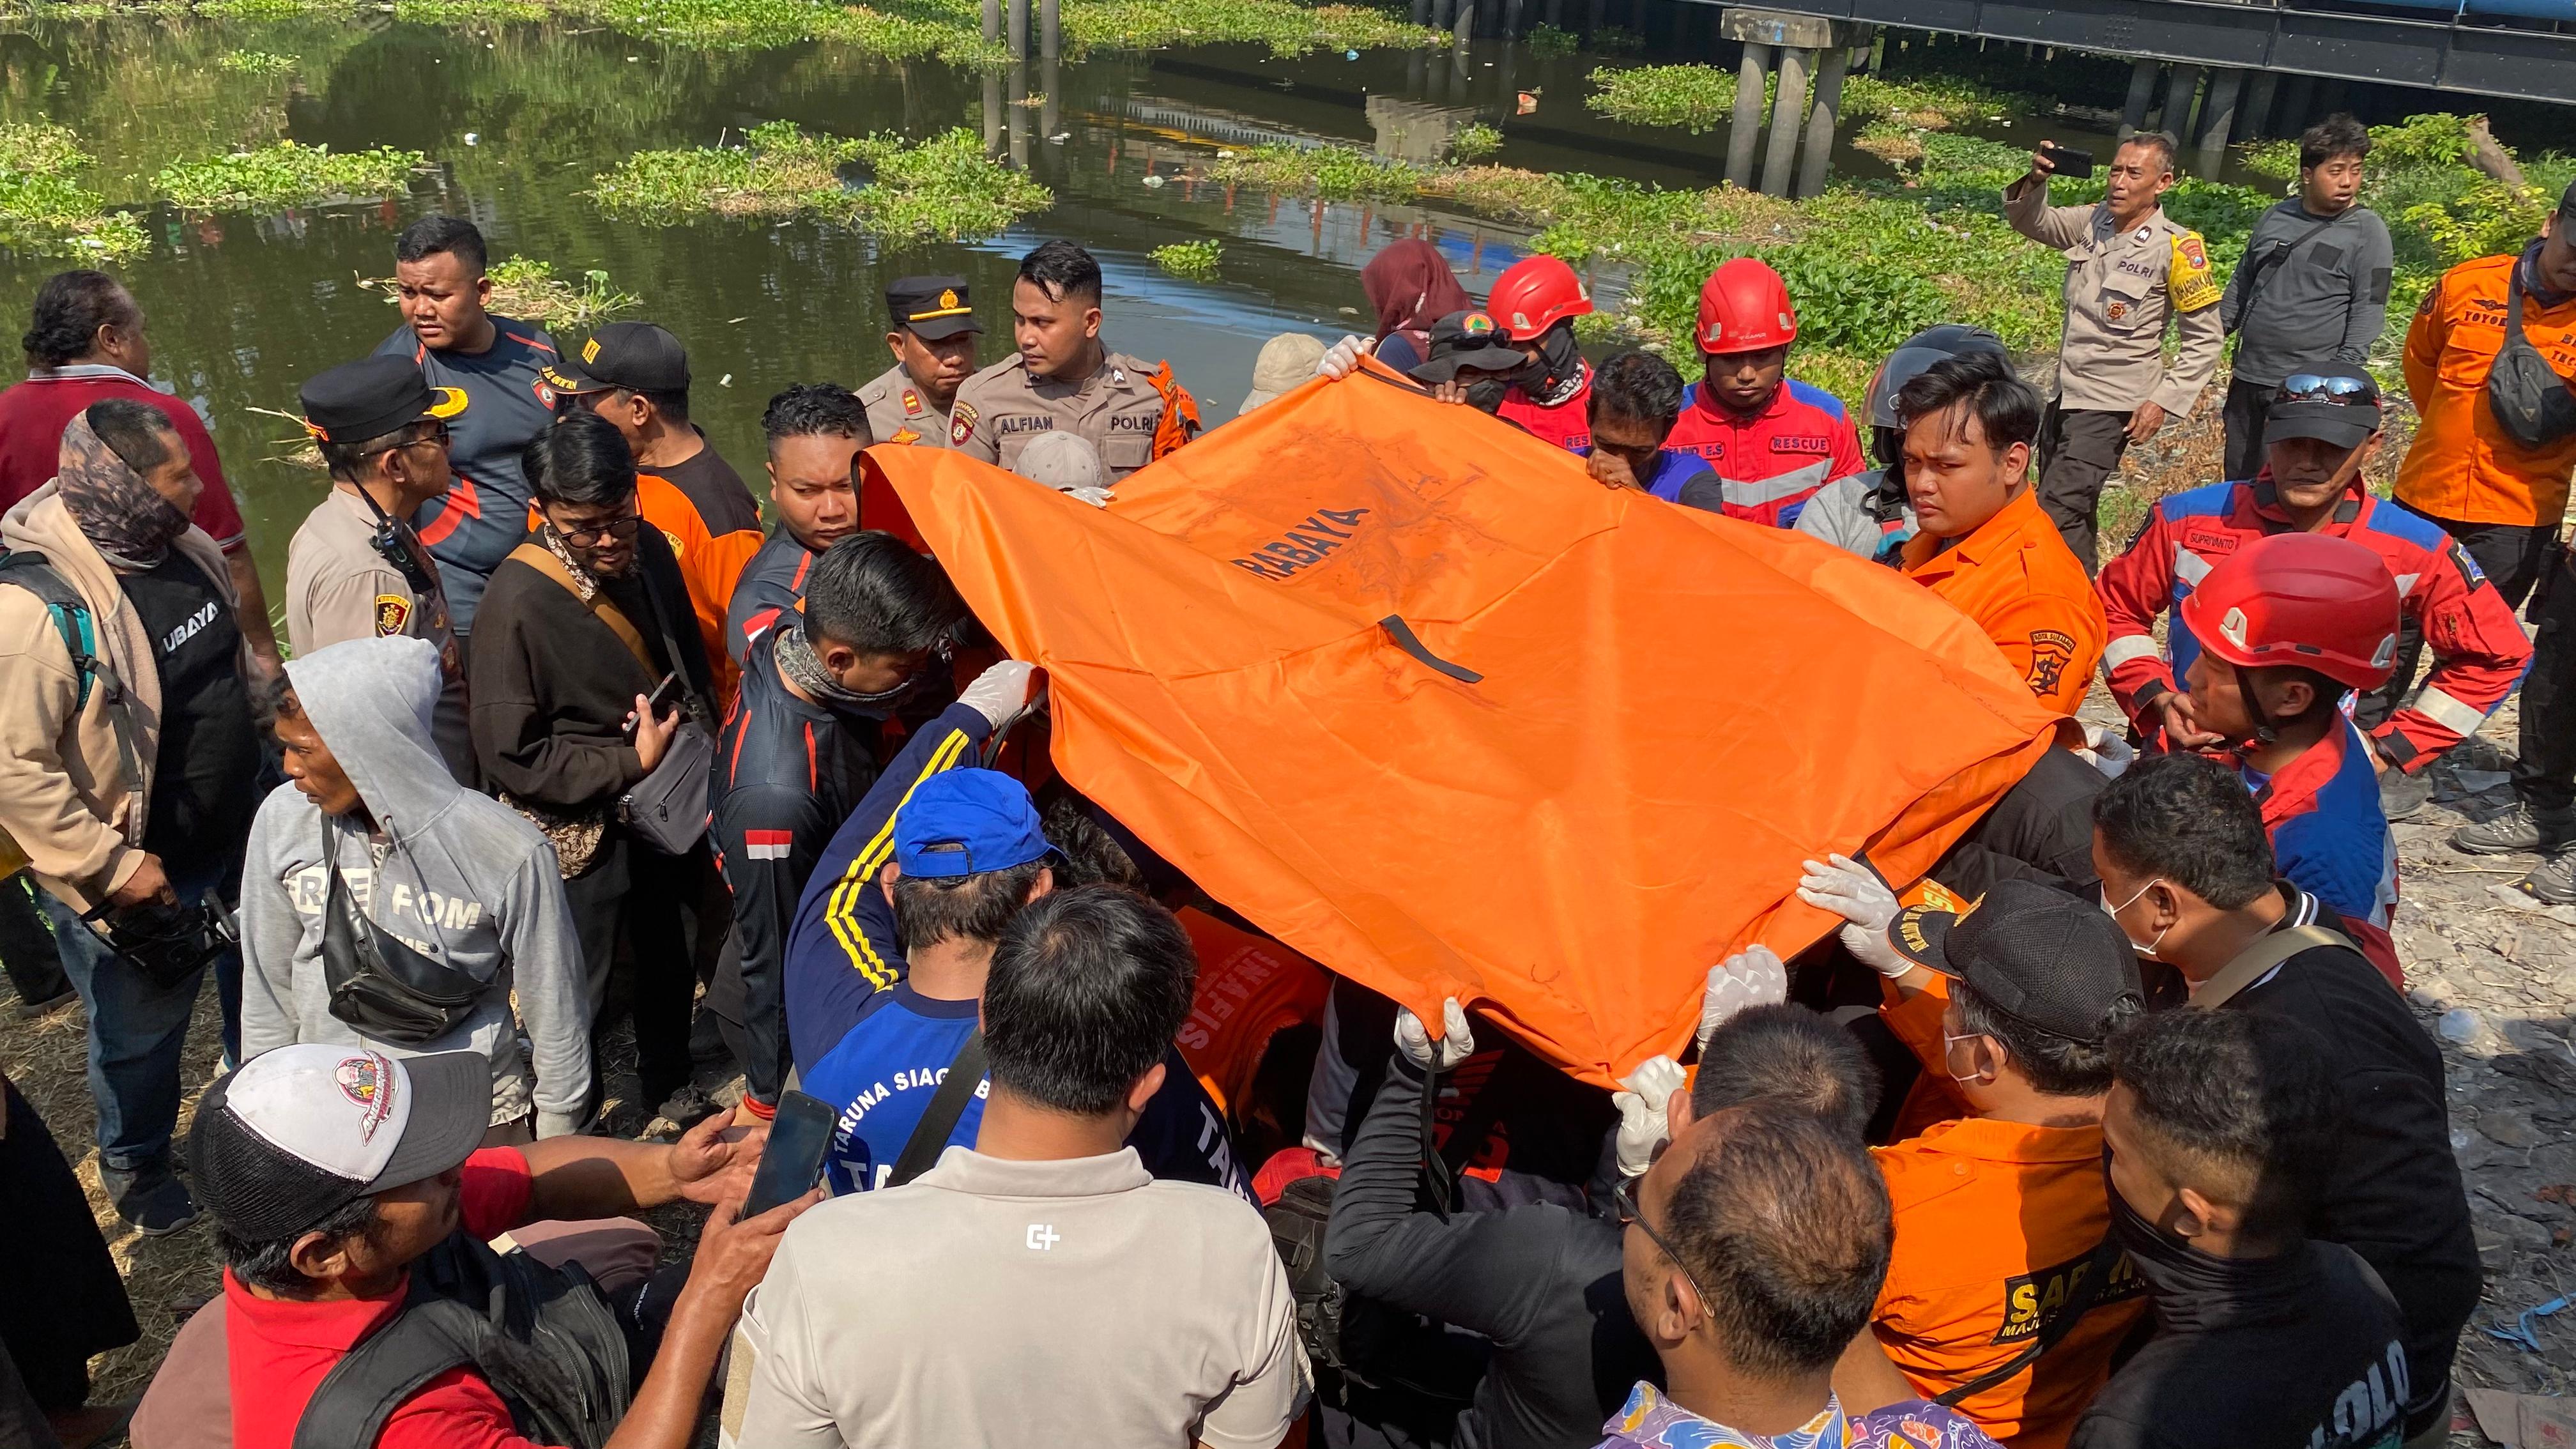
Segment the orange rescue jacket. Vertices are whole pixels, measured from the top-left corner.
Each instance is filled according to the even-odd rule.
[[[2108,630],[2103,608],[2091,582],[2030,489],[1983,525],[1945,550],[1929,532],[1907,540],[1901,554],[1905,573],[1967,614],[1995,644],[2038,699],[2061,714],[2072,715],[2080,705],[2105,646]]]
[[[2576,436],[2535,451],[2523,448],[2502,430],[2491,409],[2484,389],[2503,343],[2508,286],[2520,257],[2505,255],[2476,259],[2451,268],[2424,299],[2410,327],[2403,355],[2404,376],[2421,421],[2394,484],[2395,499],[2437,520],[2484,524],[2557,525],[2565,511],[2571,470],[2576,470]],[[2576,300],[2545,308],[2526,292],[2522,312],[2525,336],[2562,377],[2576,377]]]

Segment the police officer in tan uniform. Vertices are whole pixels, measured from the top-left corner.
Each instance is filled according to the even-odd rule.
[[[940,447],[949,446],[950,411],[962,384],[977,370],[977,339],[983,330],[974,318],[967,282],[956,275],[897,278],[885,292],[893,326],[885,338],[896,365],[857,390],[874,436],[878,441]]]
[[[444,686],[433,719],[433,734],[453,775],[471,787],[478,779],[470,740],[464,671],[437,565],[408,522],[423,502],[446,495],[452,483],[446,417],[463,406],[463,398],[429,386],[418,364],[406,356],[380,354],[329,369],[303,384],[300,394],[309,431],[333,478],[331,492],[298,529],[289,544],[286,616],[291,651],[299,657],[348,639],[393,636],[422,638],[438,649]]]
[[[1028,441],[1056,429],[1075,432],[1096,446],[1113,482],[1187,442],[1199,431],[1196,403],[1172,378],[1168,364],[1150,370],[1136,358],[1108,351],[1100,340],[1102,275],[1094,258],[1071,242],[1055,239],[1024,257],[1013,290],[1015,354],[977,373],[960,388],[951,414],[949,442],[959,452],[1012,469]]]
[[[2213,375],[2224,339],[2218,304],[2223,294],[2199,234],[2176,224],[2161,211],[2158,198],[2176,181],[2173,136],[2143,132],[2122,143],[2110,159],[2103,202],[2072,207],[2047,206],[2047,187],[2060,159],[2047,142],[2033,155],[2031,171],[2003,192],[2005,217],[2020,233],[2064,253],[2068,261],[2057,393],[2043,417],[2038,498],[2089,575],[2097,568],[2096,508],[2102,487],[2129,444],[2147,441],[2169,417],[2188,415]],[[2180,339],[2171,367],[2162,360],[2163,337],[2170,318]]]

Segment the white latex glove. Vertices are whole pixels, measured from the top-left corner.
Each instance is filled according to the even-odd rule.
[[[1104,507],[1114,499],[1114,493],[1108,488],[1079,486],[1066,490],[1069,496],[1095,507]]]
[[[1785,965],[1770,948],[1757,944],[1725,960],[1708,971],[1696,1039],[1703,1049],[1718,1026],[1750,1007],[1785,1002],[1788,982]]]
[[[1317,365],[1317,375],[1338,380],[1359,370],[1360,360],[1373,352],[1374,340],[1351,335],[1347,335],[1323,354]]]
[[[1841,915],[1847,923],[1838,934],[1843,945],[1855,956],[1889,979],[1902,976],[1914,966],[1894,950],[1887,941],[1887,931],[1899,908],[1894,892],[1869,868],[1839,854],[1831,854],[1826,865],[1811,860],[1803,863],[1804,873],[1796,893],[1804,903]]]
[[[1454,997],[1443,1001],[1444,1034],[1440,1046],[1439,1071],[1455,1067],[1475,1052],[1474,1040],[1463,1009]],[[1416,1066],[1427,1072],[1434,1069],[1432,1045],[1423,1022],[1408,1009],[1400,1009],[1394,1028],[1395,1043]]]
[[[974,708],[996,729],[1025,710],[1031,698],[1035,667],[1027,662],[1006,659],[989,667],[959,694],[959,702]]]
[[[2122,736],[2099,725],[2086,726],[2085,746],[2073,752],[2085,759],[2107,777],[2117,779],[2136,761],[2137,752]]]
[[[1621,1120],[1615,1136],[1615,1150],[1620,1174],[1628,1179],[1642,1176],[1653,1163],[1655,1149],[1670,1136],[1666,1108],[1673,1094],[1685,1085],[1685,1071],[1670,1056],[1658,1055],[1644,1061],[1620,1083],[1625,1090],[1612,1093]]]

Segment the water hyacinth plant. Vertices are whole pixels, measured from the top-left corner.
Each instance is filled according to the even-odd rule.
[[[93,164],[72,131],[62,126],[38,123],[0,125],[0,245],[30,255],[121,261],[143,254],[149,244],[138,222],[130,212],[108,212],[102,197],[80,185],[76,178]]]
[[[1190,280],[1211,280],[1217,275],[1222,255],[1222,245],[1212,238],[1198,241],[1175,243],[1155,248],[1149,253],[1150,260],[1167,273]]]
[[[606,270],[585,270],[578,283],[557,276],[552,263],[516,255],[491,264],[487,274],[493,287],[487,304],[494,312],[536,322],[553,331],[587,329],[640,305],[640,297],[615,288]],[[393,277],[361,279],[357,285],[382,294],[389,304],[400,304]]]
[[[1053,203],[1050,190],[989,157],[976,133],[961,127],[917,143],[890,136],[849,139],[809,134],[791,122],[775,121],[753,128],[739,145],[639,153],[595,179],[590,195],[614,214],[667,224],[702,216],[781,218],[801,215],[858,227],[886,239],[982,237],[1002,231],[1019,218]],[[861,163],[874,175],[864,186],[845,185],[840,170]]]
[[[222,54],[217,63],[220,70],[235,73],[268,76],[291,74],[299,65],[294,57],[250,49],[236,49]]]
[[[408,194],[410,173],[423,164],[423,153],[386,147],[347,153],[333,153],[329,148],[282,141],[273,145],[225,155],[176,162],[161,169],[150,179],[153,189],[184,209],[194,211],[259,211],[330,201],[368,199]]]

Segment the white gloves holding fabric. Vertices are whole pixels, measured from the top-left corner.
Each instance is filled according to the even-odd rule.
[[[2137,751],[2121,736],[2100,725],[2087,725],[2085,729],[2085,745],[2072,752],[2091,764],[2108,778],[2118,779],[2137,759]]]
[[[1805,903],[1841,916],[1847,923],[1838,934],[1844,947],[1886,978],[1898,978],[1914,967],[1888,943],[1887,931],[1899,908],[1895,894],[1874,870],[1839,854],[1831,854],[1826,864],[1806,860],[1797,895]]]
[[[1704,1055],[1707,1042],[1720,1025],[1750,1007],[1785,1002],[1788,983],[1785,965],[1770,948],[1757,944],[1709,969],[1707,975],[1696,1038]]]
[[[1317,363],[1317,375],[1338,380],[1359,370],[1360,360],[1373,352],[1374,340],[1351,335],[1347,335],[1329,349]]]
[[[1628,1179],[1642,1176],[1653,1163],[1656,1148],[1670,1136],[1666,1108],[1673,1094],[1685,1085],[1685,1070],[1669,1056],[1657,1055],[1642,1062],[1630,1075],[1620,1080],[1624,1090],[1612,1094],[1620,1119],[1614,1140],[1619,1173]]]
[[[1440,1046],[1440,1058],[1436,1069],[1444,1071],[1459,1065],[1475,1052],[1474,1040],[1463,1009],[1454,997],[1443,1001],[1444,1032]],[[1423,1022],[1408,1009],[1400,1009],[1394,1028],[1395,1043],[1415,1066],[1427,1072],[1435,1070],[1432,1045]]]
[[[1030,701],[1036,672],[1035,666],[1021,661],[1005,659],[989,667],[958,695],[959,702],[976,709],[995,730],[1026,710]]]

